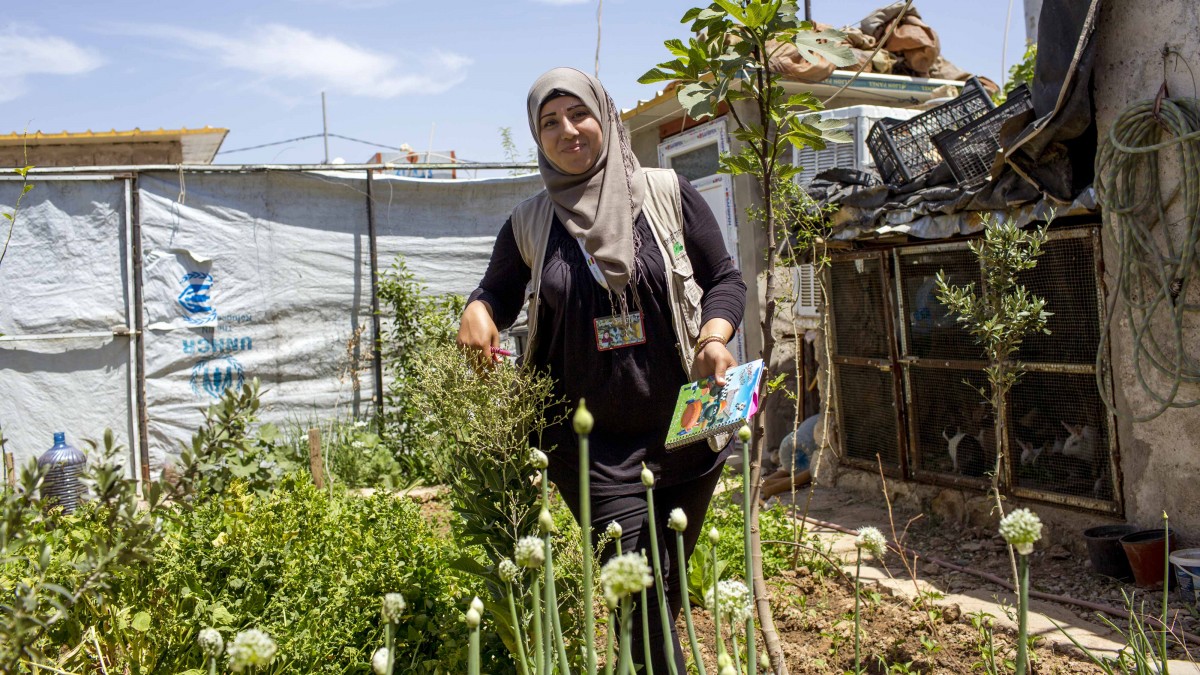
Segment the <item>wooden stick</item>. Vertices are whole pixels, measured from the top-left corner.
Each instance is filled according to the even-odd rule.
[[[15,491],[16,483],[16,477],[14,467],[14,455],[10,452],[4,452],[4,463],[7,485],[9,489]]]
[[[321,436],[319,428],[310,428],[308,434],[310,457],[310,467],[314,482],[318,489],[323,489],[325,485],[325,471],[322,453],[321,452]]]

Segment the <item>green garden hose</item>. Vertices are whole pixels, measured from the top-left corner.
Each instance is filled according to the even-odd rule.
[[[1200,295],[1200,99],[1162,99],[1158,101],[1141,101],[1124,110],[1102,140],[1096,160],[1096,191],[1108,234],[1112,236],[1118,251],[1117,280],[1097,355],[1097,379],[1102,398],[1111,411],[1117,412],[1109,396],[1107,358],[1113,318],[1120,300],[1133,337],[1130,351],[1136,380],[1152,402],[1151,411],[1133,416],[1138,423],[1156,418],[1168,409],[1200,406],[1200,394],[1187,393],[1200,383],[1200,304],[1186,302],[1191,297]],[[1174,187],[1160,184],[1164,163],[1174,158],[1183,177]],[[1168,222],[1167,213],[1179,198],[1183,218]],[[1168,173],[1176,168],[1166,163]]]

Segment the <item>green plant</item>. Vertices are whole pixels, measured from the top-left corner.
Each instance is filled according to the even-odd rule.
[[[997,105],[1004,103],[1011,92],[1020,85],[1032,83],[1035,71],[1038,48],[1036,42],[1032,42],[1027,45],[1021,61],[1010,67],[1007,80],[1002,89],[992,96],[993,100]]]
[[[148,613],[153,625],[151,659],[131,666],[145,672],[176,672],[203,666],[203,655],[193,638],[202,628],[216,628],[228,639],[236,631],[253,625],[271,635],[280,646],[274,670],[331,673],[362,672],[392,624],[392,653],[398,672],[464,672],[467,665],[468,633],[456,604],[481,588],[446,570],[456,551],[443,536],[429,527],[418,503],[382,493],[367,497],[318,490],[305,472],[288,475],[264,498],[236,480],[224,491],[181,512],[153,567],[126,577],[120,602]],[[384,622],[378,609],[385,594],[403,593],[403,608]],[[504,650],[497,639],[486,643],[484,657],[490,671],[503,668]],[[116,639],[105,648],[115,657],[119,648]]]
[[[406,266],[402,257],[397,257],[390,270],[378,275],[378,297],[388,319],[379,347],[390,382],[384,395],[384,414],[376,418],[383,437],[401,466],[400,474],[412,481],[427,481],[435,477],[433,464],[442,453],[447,451],[448,435],[439,432],[444,426],[436,415],[431,415],[415,401],[426,383],[424,373],[427,354],[431,351],[454,345],[458,319],[464,305],[464,299],[458,295],[430,296],[425,291],[425,287]]]
[[[821,107],[817,98],[807,93],[787,96],[778,74],[770,68],[770,60],[783,43],[794,43],[802,57],[815,63],[822,57],[841,67],[857,62],[848,48],[837,45],[841,34],[834,31],[817,31],[812,25],[797,19],[795,3],[778,0],[719,0],[704,8],[689,9],[681,21],[691,24],[689,41],[670,40],[665,43],[672,58],[645,73],[638,81],[644,84],[678,80],[678,100],[690,117],[700,119],[714,115],[720,104],[727,104],[737,127],[732,134],[741,144],[741,151],[721,158],[722,172],[756,178],[762,209],[758,214],[767,236],[762,358],[770,368],[775,338],[770,328],[775,317],[776,262],[787,239],[776,218],[777,192],[801,170],[784,160],[793,146],[824,148],[827,141],[849,141],[849,135],[836,129],[842,123],[822,121],[814,112]],[[770,613],[764,574],[759,565],[761,546],[756,529],[751,528],[750,558],[753,569],[753,591],[758,604],[763,636],[776,671],[785,672],[782,652]],[[761,418],[755,428],[751,456],[751,520],[757,508],[763,429]],[[773,374],[766,372],[763,380],[771,381]]]
[[[984,370],[989,385],[979,391],[992,407],[996,453],[991,479],[991,490],[998,513],[1003,516],[1004,512],[1000,491],[1002,460],[1011,453],[1008,432],[1006,404],[1008,393],[1022,375],[1022,366],[1012,360],[1026,337],[1039,332],[1049,333],[1046,324],[1051,314],[1045,310],[1045,300],[1029,292],[1018,280],[1019,274],[1035,268],[1046,238],[1046,229],[1023,231],[1012,219],[1001,221],[987,219],[984,223],[984,237],[969,243],[970,250],[978,258],[983,274],[981,289],[976,290],[974,282],[963,286],[950,286],[943,269],[936,276],[936,297],[983,349],[988,365]],[[1010,546],[1009,553],[1014,583],[1019,584],[1016,559]]]
[[[46,665],[54,644],[80,645],[85,631],[75,616],[86,607],[105,607],[120,576],[147,563],[162,540],[161,489],[155,482],[146,486],[146,507],[140,506],[136,481],[127,477],[122,446],[117,445],[111,431],[106,430],[100,442],[88,441],[90,460],[81,477],[90,496],[72,515],[66,515],[58,508],[48,509],[39,496],[46,472],[32,460],[20,472],[17,490],[6,492],[0,505],[0,673],[30,672],[21,665]]]
[[[523,161],[533,162],[537,162],[537,152],[532,148],[527,150],[525,158],[521,158],[519,150],[514,140],[511,127],[499,127],[500,132],[502,153],[506,162],[515,163]],[[509,175],[517,176],[533,173],[535,169],[510,169]]]
[[[406,486],[411,482],[411,477],[404,474],[403,468],[393,455],[391,448],[378,434],[376,425],[368,419],[333,419],[322,422],[303,425],[295,422],[286,433],[290,454],[297,457],[306,456],[309,452],[308,429],[318,428],[327,471],[332,480],[351,488],[363,488],[367,487],[391,489]]]
[[[283,443],[278,429],[269,423],[255,428],[261,397],[259,382],[256,378],[239,389],[231,388],[226,390],[219,401],[205,411],[203,423],[193,436],[191,445],[183,448],[178,467],[167,472],[173,474],[172,497],[187,503],[225,492],[235,480],[260,496],[266,496],[283,476],[307,466],[308,452]]]
[[[34,188],[33,184],[29,182],[28,173],[34,166],[29,165],[13,169],[13,172],[21,176],[22,180],[21,192],[18,196],[11,213],[6,212],[2,214],[9,222],[9,229],[5,239],[4,245],[0,252],[0,264],[2,264],[3,260],[6,255],[19,212],[21,202],[26,194]],[[0,332],[0,336],[4,335]]]

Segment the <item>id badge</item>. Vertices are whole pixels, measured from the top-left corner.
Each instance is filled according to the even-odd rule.
[[[597,347],[599,351],[606,351],[645,343],[646,339],[642,319],[640,312],[629,312],[627,321],[619,315],[608,316],[594,319]]]

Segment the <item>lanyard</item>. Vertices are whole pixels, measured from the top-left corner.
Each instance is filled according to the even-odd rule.
[[[603,273],[598,266],[593,256],[586,250],[583,236],[577,236],[576,240],[583,254],[585,260],[593,277],[601,287],[607,291],[610,290]]]

